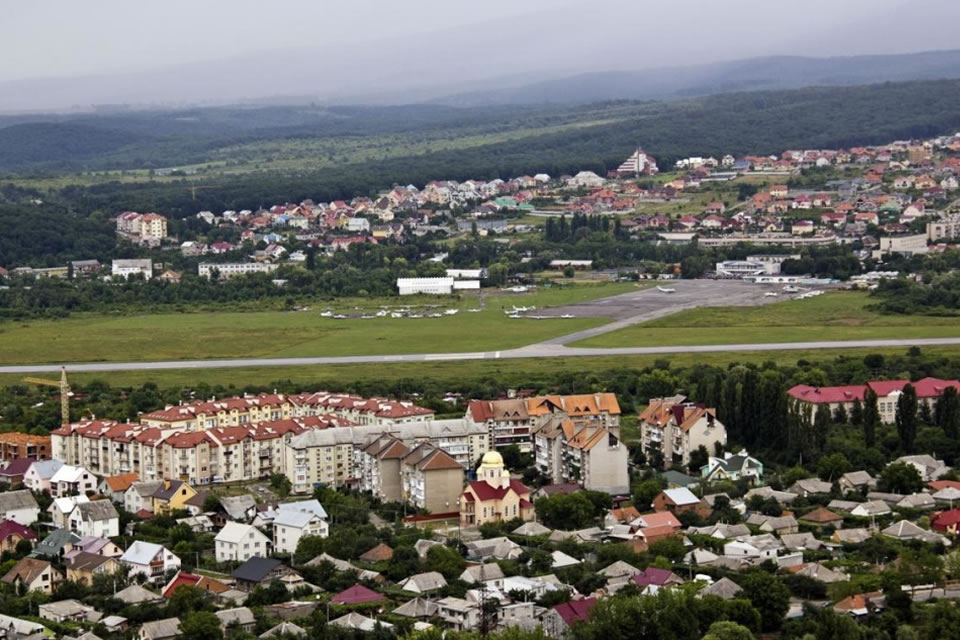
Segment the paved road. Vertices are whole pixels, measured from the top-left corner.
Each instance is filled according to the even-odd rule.
[[[707,345],[606,348],[575,348],[546,343],[504,351],[390,355],[214,360],[92,363],[66,364],[68,372],[106,372],[110,371],[264,367],[281,367],[364,363],[429,362],[468,360],[608,356],[649,355],[687,353],[742,352],[854,348],[900,348],[951,345],[960,345],[960,337],[950,338],[866,340],[775,343],[722,344]],[[61,365],[15,365],[0,367],[0,374],[21,374],[58,372]]]

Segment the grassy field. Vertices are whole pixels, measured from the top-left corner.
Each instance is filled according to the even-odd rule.
[[[553,306],[635,291],[638,285],[627,283],[607,283],[570,287],[543,288],[524,294],[499,293],[485,296],[485,308],[476,314],[466,311],[479,305],[476,295],[455,302],[437,298],[362,300],[340,300],[334,306],[316,305],[309,311],[285,311],[164,314],[119,316],[101,315],[80,315],[62,320],[44,320],[0,325],[0,364],[97,361],[129,361],[260,357],[296,357],[497,350],[513,348],[603,324],[604,318],[584,318],[541,320],[507,318],[502,310],[514,306]],[[359,315],[385,305],[396,308],[410,304],[462,309],[457,315],[434,318],[358,318],[336,319],[319,315],[326,308],[338,313]]]
[[[865,309],[870,299],[865,292],[834,292],[803,300],[790,300],[761,307],[706,307],[669,316],[585,340],[569,346],[608,347],[669,345],[732,344],[759,342],[784,342],[873,339],[951,337],[960,336],[960,326],[956,319],[918,316],[884,315]]]
[[[540,380],[558,373],[571,373],[585,378],[594,372],[625,368],[640,369],[652,366],[658,361],[668,360],[672,368],[683,368],[698,364],[726,366],[732,363],[760,363],[771,361],[784,366],[795,365],[799,360],[816,361],[845,355],[861,358],[868,354],[904,355],[906,348],[882,349],[795,350],[772,352],[723,352],[696,354],[653,355],[526,359],[378,363],[288,367],[206,368],[169,370],[70,373],[71,383],[83,384],[98,380],[120,387],[136,387],[150,381],[162,388],[188,386],[199,384],[220,385],[241,389],[247,386],[273,387],[288,381],[306,388],[322,388],[369,381],[416,379],[425,382],[448,383],[453,380],[462,383],[494,379],[504,387],[523,387],[536,386]],[[960,358],[960,346],[925,347],[922,352],[932,358],[945,357]],[[0,386],[22,384],[22,375],[4,374],[0,376]]]

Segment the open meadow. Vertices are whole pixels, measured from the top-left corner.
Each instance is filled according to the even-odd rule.
[[[36,320],[0,324],[0,364],[274,357],[293,357],[419,353],[426,352],[487,351],[513,348],[604,324],[605,318],[535,319],[511,319],[503,312],[515,306],[538,307],[568,304],[637,290],[638,285],[630,283],[607,283],[536,289],[530,292],[484,294],[483,309],[475,294],[461,299],[425,298],[344,299],[331,303],[317,303],[306,311],[226,312],[171,313],[140,315],[79,314],[63,320]],[[360,318],[382,309],[396,310],[409,305],[420,315],[439,313],[441,317],[401,318],[384,317]],[[320,315],[327,312],[337,315],[356,316],[339,319]],[[458,309],[457,315],[443,315],[446,309]]]
[[[957,318],[908,315],[886,315],[869,310],[870,298],[866,292],[839,291],[801,300],[794,299],[759,307],[705,307],[682,312],[574,343],[568,346],[604,348],[665,345],[675,346],[710,344],[727,344],[848,340],[930,338],[960,336],[960,323]]]

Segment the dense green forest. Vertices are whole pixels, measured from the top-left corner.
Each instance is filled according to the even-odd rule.
[[[925,273],[923,281],[919,282],[902,278],[881,281],[873,295],[881,300],[876,306],[880,310],[888,313],[960,316],[960,274],[955,271],[940,275],[929,272]],[[955,262],[954,268],[960,267],[960,262]]]
[[[120,155],[105,153],[75,159],[61,153],[49,160],[66,169],[157,167],[216,156],[216,150],[243,141],[281,139],[291,140],[334,135],[379,135],[394,121],[396,129],[428,137],[440,131],[454,142],[449,149],[350,162],[320,168],[204,176],[204,190],[191,194],[188,181],[117,183],[67,187],[55,194],[35,193],[68,201],[79,211],[156,210],[174,218],[190,215],[201,209],[252,208],[265,204],[309,198],[322,201],[368,195],[397,183],[423,184],[433,179],[502,178],[543,171],[556,175],[588,169],[602,173],[617,166],[636,145],[644,146],[666,165],[681,156],[780,152],[783,148],[840,147],[952,132],[960,126],[960,81],[947,80],[854,87],[731,94],[678,102],[623,102],[568,109],[526,110],[517,115],[495,110],[458,110],[445,107],[409,107],[393,112],[364,107],[361,119],[349,107],[327,119],[340,127],[297,124],[244,130],[218,136],[198,133],[148,133],[146,125],[117,129],[156,139],[124,148]],[[454,143],[465,134],[517,131],[511,139],[460,149]],[[24,153],[3,137],[9,128],[0,130],[1,165],[13,170]],[[536,128],[574,122],[599,123],[540,134]],[[421,108],[448,115],[426,124],[415,116]],[[46,146],[18,129],[19,144]],[[381,128],[367,129],[376,118],[382,118]]]

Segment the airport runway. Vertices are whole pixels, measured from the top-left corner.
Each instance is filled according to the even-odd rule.
[[[573,348],[555,344],[543,343],[505,351],[358,356],[286,358],[199,360],[136,362],[75,363],[66,365],[67,372],[96,372],[119,371],[259,367],[284,367],[365,363],[422,362],[499,359],[648,355],[687,353],[744,352],[825,349],[876,348],[901,348],[952,345],[960,344],[960,337],[952,338],[866,340],[775,343],[761,343],[607,348]],[[61,365],[14,365],[0,367],[0,374],[21,374],[58,372]]]

